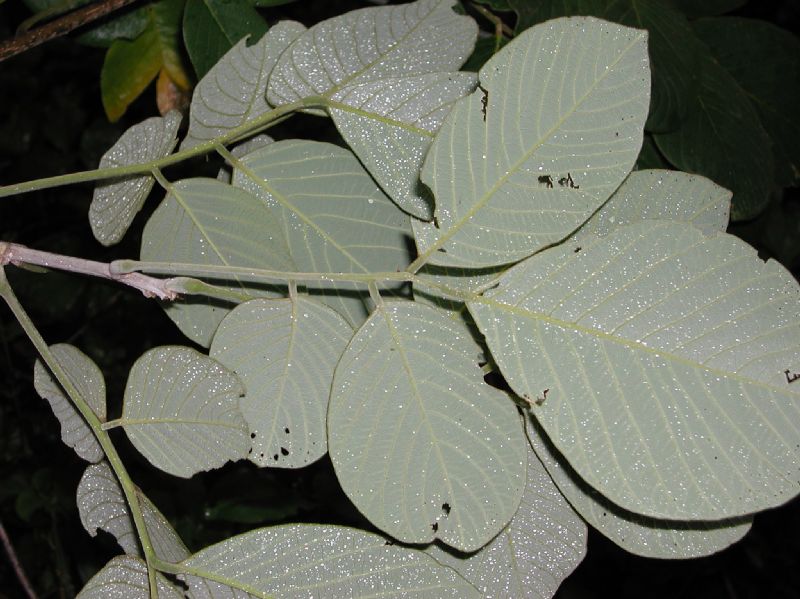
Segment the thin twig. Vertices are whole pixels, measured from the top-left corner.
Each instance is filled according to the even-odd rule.
[[[157,297],[163,300],[175,300],[178,296],[177,292],[168,287],[166,280],[153,277],[139,273],[113,273],[108,263],[99,262],[32,249],[22,245],[12,243],[0,242],[0,267],[10,263],[19,266],[32,265],[89,275],[115,281],[132,287],[142,292],[145,297]]]
[[[37,596],[30,582],[27,577],[23,567],[19,561],[13,546],[1,521],[0,522],[0,540],[4,548],[8,558],[20,584],[25,592],[28,599],[37,599]]]
[[[40,27],[9,39],[0,44],[0,61],[4,60],[55,38],[66,34],[78,28],[136,1],[137,0],[103,0],[67,14]]]
[[[503,20],[488,9],[473,2],[471,5],[474,9],[488,20],[494,24],[495,28],[495,36],[498,38],[505,36],[510,38],[513,37],[513,30],[506,24],[502,21]]]

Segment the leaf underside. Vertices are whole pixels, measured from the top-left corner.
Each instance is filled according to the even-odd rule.
[[[797,454],[800,449],[800,387],[789,385],[786,370],[797,371],[800,358],[799,284],[777,262],[761,262],[752,248],[726,233],[706,236],[689,225],[665,221],[646,221],[618,229],[604,238],[585,238],[578,253],[569,244],[544,251],[504,273],[497,288],[467,304],[501,371],[515,393],[531,402],[534,414],[552,442],[581,477],[613,502],[629,511],[657,518],[683,520],[716,520],[748,514],[786,502],[797,493],[800,471]]]
[[[525,450],[515,406],[505,395],[484,383],[478,361],[480,350],[465,323],[450,318],[450,313],[412,302],[387,302],[377,308],[352,339],[336,368],[328,416],[328,449],[340,484],[358,509],[377,527],[405,543],[429,543],[436,538],[462,551],[475,550],[485,544],[507,524],[517,508],[525,481]]]
[[[510,523],[490,543],[474,554],[459,555],[446,551],[437,545],[431,545],[426,551],[439,562],[451,567],[480,590],[484,597],[495,599],[536,599],[553,597],[561,583],[583,559],[586,553],[587,531],[586,525],[564,498],[530,447],[528,449],[527,480],[519,508]]]
[[[451,569],[441,565],[421,551],[389,544],[384,537],[351,528],[329,525],[291,524],[255,530],[229,539],[200,551],[181,564],[197,575],[211,575],[216,582],[204,582],[214,591],[211,597],[244,599],[248,597],[278,597],[292,599],[311,597],[386,598],[429,597],[477,599],[481,594]],[[190,588],[194,590],[203,580],[198,576],[185,576]]]
[[[210,355],[238,374],[246,389],[246,395],[238,403],[254,440],[250,460],[259,465],[288,468],[302,467],[318,459],[328,451],[325,424],[331,384],[336,363],[354,332],[341,316],[326,306],[309,298],[299,297],[294,299],[256,299],[237,306],[222,322],[214,337],[210,350]]]
[[[432,144],[421,174],[422,181],[432,189],[436,200],[435,223],[413,222],[415,237],[421,258],[431,264],[472,268],[494,266],[516,261],[569,235],[605,201],[629,173],[639,153],[650,88],[646,33],[590,18],[571,18],[552,21],[526,31],[496,54],[480,71],[481,88],[455,105]]]
[[[131,369],[125,393],[121,424],[132,443],[153,465],[171,474],[187,478],[198,472],[218,467],[229,461],[245,457],[251,445],[247,428],[238,406],[239,399],[244,393],[240,380],[216,361],[190,348],[175,346],[153,348],[141,356]]]

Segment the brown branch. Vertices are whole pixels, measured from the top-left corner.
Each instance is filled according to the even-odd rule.
[[[37,596],[21,564],[18,559],[13,546],[1,521],[0,523],[0,542],[3,546],[7,555],[9,561],[28,599],[37,599]]]
[[[138,273],[118,273],[112,272],[108,263],[99,262],[32,249],[22,245],[4,242],[0,242],[0,267],[10,263],[19,266],[31,265],[78,273],[112,280],[132,287],[138,290],[146,297],[157,297],[163,300],[177,300],[178,294],[174,289],[170,288],[168,279],[161,279]]]
[[[4,60],[57,37],[67,34],[75,29],[91,22],[136,1],[137,0],[103,0],[67,14],[40,27],[4,41],[0,45],[0,61]]]

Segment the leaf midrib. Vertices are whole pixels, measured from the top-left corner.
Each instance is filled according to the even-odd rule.
[[[582,105],[601,82],[610,75],[614,68],[641,39],[642,35],[637,35],[631,41],[608,66],[603,75],[590,86],[584,95],[575,102],[568,112],[564,115],[532,145],[530,149],[522,154],[521,158],[516,161],[479,200],[434,243],[414,261],[414,272],[427,262],[428,258],[457,234],[470,219],[489,202],[494,195],[531,157],[564,123]],[[480,90],[468,96],[470,102],[480,91]],[[488,88],[491,94],[492,88]]]

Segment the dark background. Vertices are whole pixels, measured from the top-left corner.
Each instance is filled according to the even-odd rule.
[[[106,533],[92,540],[80,524],[75,504],[75,489],[86,464],[61,443],[59,427],[46,402],[33,391],[32,374],[35,351],[5,307],[0,305],[0,518],[14,543],[20,559],[41,598],[73,597],[89,577],[120,550]],[[148,89],[118,124],[107,123],[100,100],[99,77],[104,51],[79,45],[69,39],[59,39],[0,63],[0,184],[95,168],[100,156],[127,127],[155,113],[154,91]],[[800,501],[756,516],[752,531],[740,542],[715,556],[695,560],[661,561],[634,557],[591,531],[587,557],[559,591],[558,597],[776,598],[800,598]],[[191,551],[256,526],[292,521],[334,522],[369,527],[341,493],[327,458],[300,471],[267,470],[240,463],[184,481],[158,472],[132,450],[123,434],[113,434],[134,479],[173,523]],[[16,292],[47,341],[74,343],[95,360],[106,376],[110,417],[117,417],[128,370],[140,353],[158,344],[187,343],[156,303],[115,285],[60,273],[34,274],[11,267],[5,269]],[[151,199],[122,243],[107,250],[93,240],[87,218],[92,185],[75,185],[0,200],[0,240],[103,261],[137,256],[142,225],[157,203]],[[800,203],[795,189],[778,195],[762,218],[732,228],[769,257],[777,246],[797,246],[797,238],[774,239],[774,214],[800,222]],[[270,20],[291,17],[308,25],[365,3],[302,1],[265,12]],[[799,12],[796,1],[750,3],[736,14],[763,18],[796,32]],[[298,116],[271,132],[277,137],[334,138],[336,134],[327,120]],[[29,13],[17,0],[8,0],[0,6],[0,40],[6,39]],[[6,557],[0,553],[0,599],[23,597]],[[786,265],[798,274],[797,259]],[[199,161],[204,164],[213,174],[215,163]],[[169,175],[180,176],[180,166]]]

